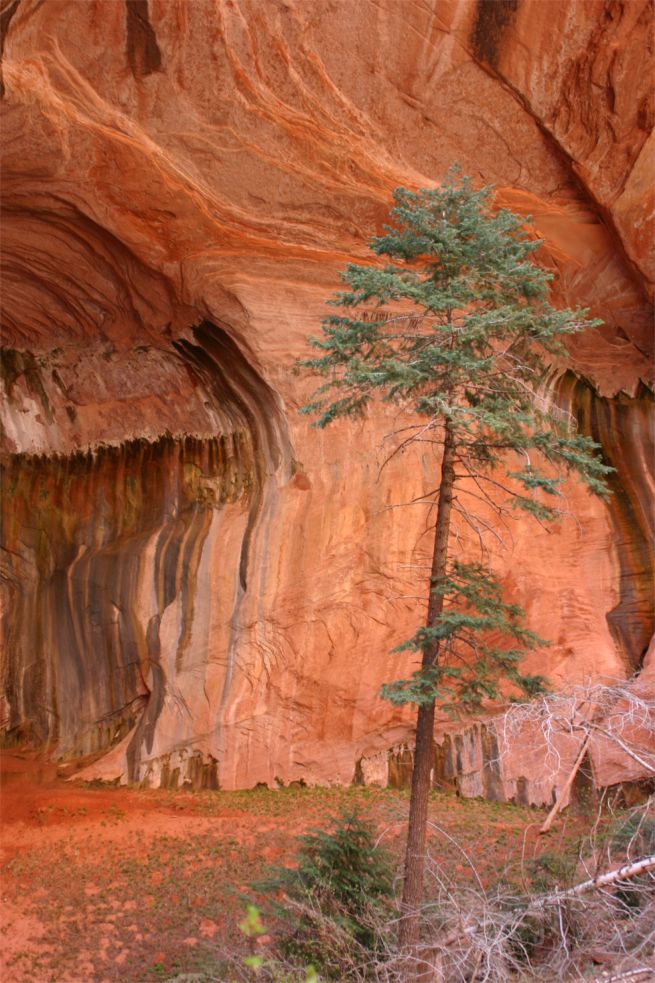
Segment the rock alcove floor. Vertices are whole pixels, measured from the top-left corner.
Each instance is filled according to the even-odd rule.
[[[230,980],[230,965],[247,953],[247,943],[238,928],[248,899],[266,906],[251,886],[270,865],[293,865],[298,836],[316,827],[325,828],[333,815],[354,810],[373,819],[389,849],[401,859],[408,805],[407,792],[369,787],[255,789],[248,792],[175,792],[68,782],[57,776],[57,768],[30,750],[3,751],[3,832],[0,874],[5,938],[0,975],[5,983],[137,983],[170,979],[185,973],[200,973],[200,978]],[[431,850],[450,876],[465,884],[472,876],[457,845],[484,844],[484,850],[475,850],[476,868],[486,887],[502,877],[520,877],[521,863],[547,852],[573,856],[588,825],[583,816],[564,816],[551,838],[538,837],[541,812],[511,805],[462,799],[448,792],[433,795],[430,818],[444,833],[432,832]],[[275,946],[274,926],[261,947]]]

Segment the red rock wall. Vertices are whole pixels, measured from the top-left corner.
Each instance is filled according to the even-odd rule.
[[[510,595],[527,607],[531,626],[552,640],[545,667],[554,683],[637,668],[652,631],[652,567],[647,538],[653,486],[649,473],[648,382],[651,372],[652,117],[647,66],[653,44],[649,3],[431,2],[172,0],[89,2],[18,0],[3,12],[3,102],[3,446],[5,457],[3,592],[5,718],[11,732],[25,732],[71,756],[106,749],[97,773],[171,784],[188,776],[230,788],[275,780],[350,781],[356,772],[384,770],[387,750],[410,735],[410,717],[378,700],[379,684],[409,669],[390,649],[410,633],[424,609],[420,564],[429,548],[425,514],[389,507],[410,499],[438,481],[438,461],[427,455],[400,460],[378,473],[393,418],[381,411],[362,424],[341,423],[318,435],[296,413],[312,386],[291,365],[317,327],[344,263],[365,258],[367,238],[382,227],[394,185],[434,185],[456,159],[476,182],[495,182],[501,202],[533,218],[542,261],[556,272],[555,299],[590,307],[607,325],[575,340],[559,397],[601,441],[618,474],[609,510],[575,486],[567,490],[573,517],[548,533],[519,522],[491,548]]]

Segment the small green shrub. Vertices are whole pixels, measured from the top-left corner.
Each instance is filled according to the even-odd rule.
[[[655,819],[636,811],[627,817],[620,817],[610,829],[610,845],[613,851],[618,850],[625,854],[625,858],[617,859],[633,859],[637,857],[655,854]]]
[[[282,948],[287,957],[314,964],[326,975],[345,980],[346,965],[364,961],[367,954],[376,950],[379,943],[378,925],[388,918],[392,910],[393,872],[389,855],[375,843],[375,831],[372,823],[352,814],[340,816],[329,830],[316,830],[299,838],[298,865],[295,869],[276,868],[265,882],[256,886],[283,898],[273,906],[283,926]]]
[[[555,888],[565,888],[573,882],[577,863],[577,856],[569,855],[554,851],[545,851],[539,856],[526,862],[526,871],[530,879],[533,889],[538,892],[547,892]]]

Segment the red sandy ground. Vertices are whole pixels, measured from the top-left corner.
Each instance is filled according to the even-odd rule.
[[[252,886],[269,864],[292,864],[298,835],[326,822],[344,808],[356,809],[374,819],[390,848],[400,851],[407,812],[407,793],[373,789],[311,789],[257,790],[242,793],[169,791],[83,786],[58,778],[58,768],[32,751],[14,750],[2,754],[2,850],[0,861],[4,939],[0,968],[2,983],[93,983],[162,980],[187,972],[209,972],[217,979],[230,978],[225,959],[245,951],[246,941],[237,928],[248,900],[259,900]],[[528,852],[537,851],[535,814],[515,807],[462,800],[450,795],[439,795],[432,803],[432,819],[473,854],[479,872],[489,881],[522,853],[525,829]],[[467,861],[449,839],[435,834],[439,860],[465,878]],[[576,832],[570,821],[559,837],[561,845]],[[476,846],[485,842],[484,858]]]

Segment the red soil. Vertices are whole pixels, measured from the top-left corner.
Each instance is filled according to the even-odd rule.
[[[271,864],[293,864],[297,837],[348,807],[374,819],[387,845],[398,853],[402,846],[407,808],[407,793],[369,788],[257,790],[239,793],[150,790],[83,785],[65,780],[66,771],[32,751],[14,750],[1,754],[2,794],[1,913],[5,937],[0,963],[2,983],[136,983],[173,978],[180,973],[207,972],[207,978],[234,980],[232,966],[240,966],[248,944],[238,927],[248,900],[267,906],[252,886]],[[459,878],[471,873],[456,841],[468,849],[477,842],[486,842],[484,858],[473,857],[482,880],[494,880],[506,864],[520,858],[526,831],[527,851],[537,851],[535,815],[522,809],[440,795],[432,803],[434,854]],[[262,949],[275,943],[267,933]]]

